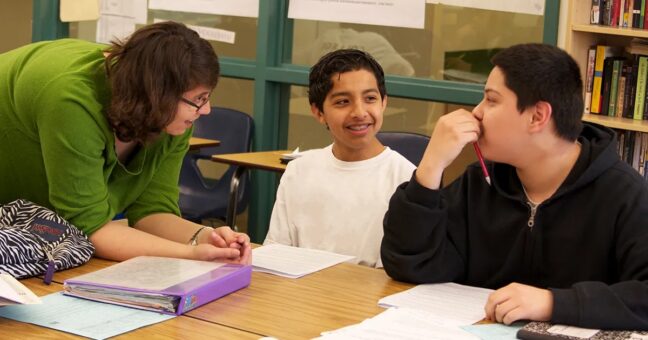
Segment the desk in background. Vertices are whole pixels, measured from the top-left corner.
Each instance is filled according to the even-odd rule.
[[[239,187],[240,179],[245,173],[248,168],[264,170],[282,173],[285,171],[286,165],[280,162],[280,158],[282,154],[292,152],[289,150],[280,150],[276,151],[269,151],[213,155],[211,161],[238,166],[231,179],[230,188],[229,200],[226,219],[226,225],[235,228],[236,218],[237,198],[239,194]]]
[[[264,273],[253,272],[250,286],[195,309],[179,317],[125,334],[118,338],[141,338],[155,334],[163,334],[173,338],[220,338],[237,339],[258,338],[262,336],[273,336],[283,340],[312,338],[318,336],[323,331],[332,330],[358,323],[385,310],[377,305],[379,298],[411,288],[413,285],[395,281],[389,278],[383,270],[347,263],[343,263],[297,279],[291,279]],[[92,258],[90,262],[80,267],[55,273],[52,286],[45,286],[40,279],[21,280],[39,296],[63,289],[61,284],[64,280],[109,266],[115,262]],[[57,331],[30,325],[22,330],[26,337],[37,335],[64,335]],[[24,324],[5,319],[0,319],[0,330],[4,331],[5,327],[15,329]]]
[[[210,147],[217,146],[221,145],[219,140],[215,140],[197,137],[191,137],[190,140],[189,145],[189,149],[190,151],[194,151],[204,147]]]

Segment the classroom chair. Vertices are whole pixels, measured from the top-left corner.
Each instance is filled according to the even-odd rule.
[[[399,153],[415,165],[418,166],[419,163],[429,142],[430,137],[425,135],[408,132],[391,132],[387,131],[383,132],[382,131],[377,133],[376,137],[382,144]]]
[[[230,166],[222,176],[216,180],[204,177],[198,166],[198,161],[202,159],[210,160],[213,154],[241,153],[250,151],[254,127],[253,118],[247,114],[236,110],[226,108],[212,107],[211,113],[198,119],[194,123],[193,137],[220,140],[220,146],[202,148],[196,152],[188,152],[184,159],[181,170],[179,184],[180,191],[179,204],[182,216],[187,219],[199,223],[206,218],[216,218],[225,221],[226,219],[232,177],[236,170],[237,166]],[[250,194],[249,181],[249,173],[240,179],[235,215],[243,212],[247,206]]]

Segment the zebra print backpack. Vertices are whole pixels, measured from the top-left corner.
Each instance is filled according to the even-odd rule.
[[[0,272],[6,272],[19,279],[45,274],[45,281],[48,285],[55,270],[67,269],[78,266],[88,261],[94,252],[94,246],[81,231],[49,209],[37,205],[26,200],[20,199],[0,206]]]

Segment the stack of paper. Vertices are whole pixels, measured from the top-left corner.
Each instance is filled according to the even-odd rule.
[[[422,284],[408,290],[382,298],[378,302],[379,306],[386,307],[403,307],[426,311],[436,316],[439,320],[443,320],[446,324],[454,326],[470,325],[483,319],[485,315],[484,308],[489,295],[494,290],[482,288],[467,286],[454,283],[443,283],[441,284]]]
[[[333,331],[322,333],[322,339],[330,340],[343,339],[476,339],[479,338],[461,329],[461,326],[471,325],[485,317],[483,308],[489,295],[493,290],[461,285],[453,283],[429,284],[420,285],[406,291],[388,296],[378,301],[381,307],[391,307],[386,311],[361,323]]]
[[[380,340],[390,340],[395,339],[410,340],[428,339],[433,340],[437,339],[441,340],[454,339],[460,340],[464,339],[471,340],[478,340],[479,338],[456,327],[450,327],[446,325],[434,315],[424,311],[405,308],[391,308],[378,315],[361,323],[329,332],[322,332],[321,340],[363,339]]]
[[[352,256],[348,256],[320,250],[294,247],[278,244],[271,244],[253,249],[253,270],[290,278],[298,278],[303,276],[349,260],[355,258]]]

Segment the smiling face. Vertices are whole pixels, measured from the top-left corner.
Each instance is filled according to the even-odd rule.
[[[311,104],[311,110],[316,119],[322,124],[327,125],[334,140],[333,151],[336,158],[345,161],[355,161],[368,159],[379,154],[384,148],[375,136],[382,126],[383,114],[387,101],[386,97],[382,99],[378,88],[376,79],[373,73],[363,69],[334,74],[332,78],[333,85],[326,97],[323,104],[323,112],[319,110],[315,104]]]
[[[506,86],[504,73],[496,66],[491,72],[485,85],[484,98],[472,112],[481,123],[482,127],[479,142],[482,152],[486,158],[495,161],[513,164],[524,155],[529,140],[528,135],[528,126],[533,114],[533,106],[520,112],[517,107],[517,97],[513,91]]]
[[[174,117],[174,119],[165,127],[164,131],[170,135],[175,136],[184,134],[186,130],[192,127],[194,121],[202,115],[210,114],[211,108],[209,98],[212,89],[205,86],[199,86],[184,93],[182,97],[200,107],[200,109],[181,100],[178,103]]]

